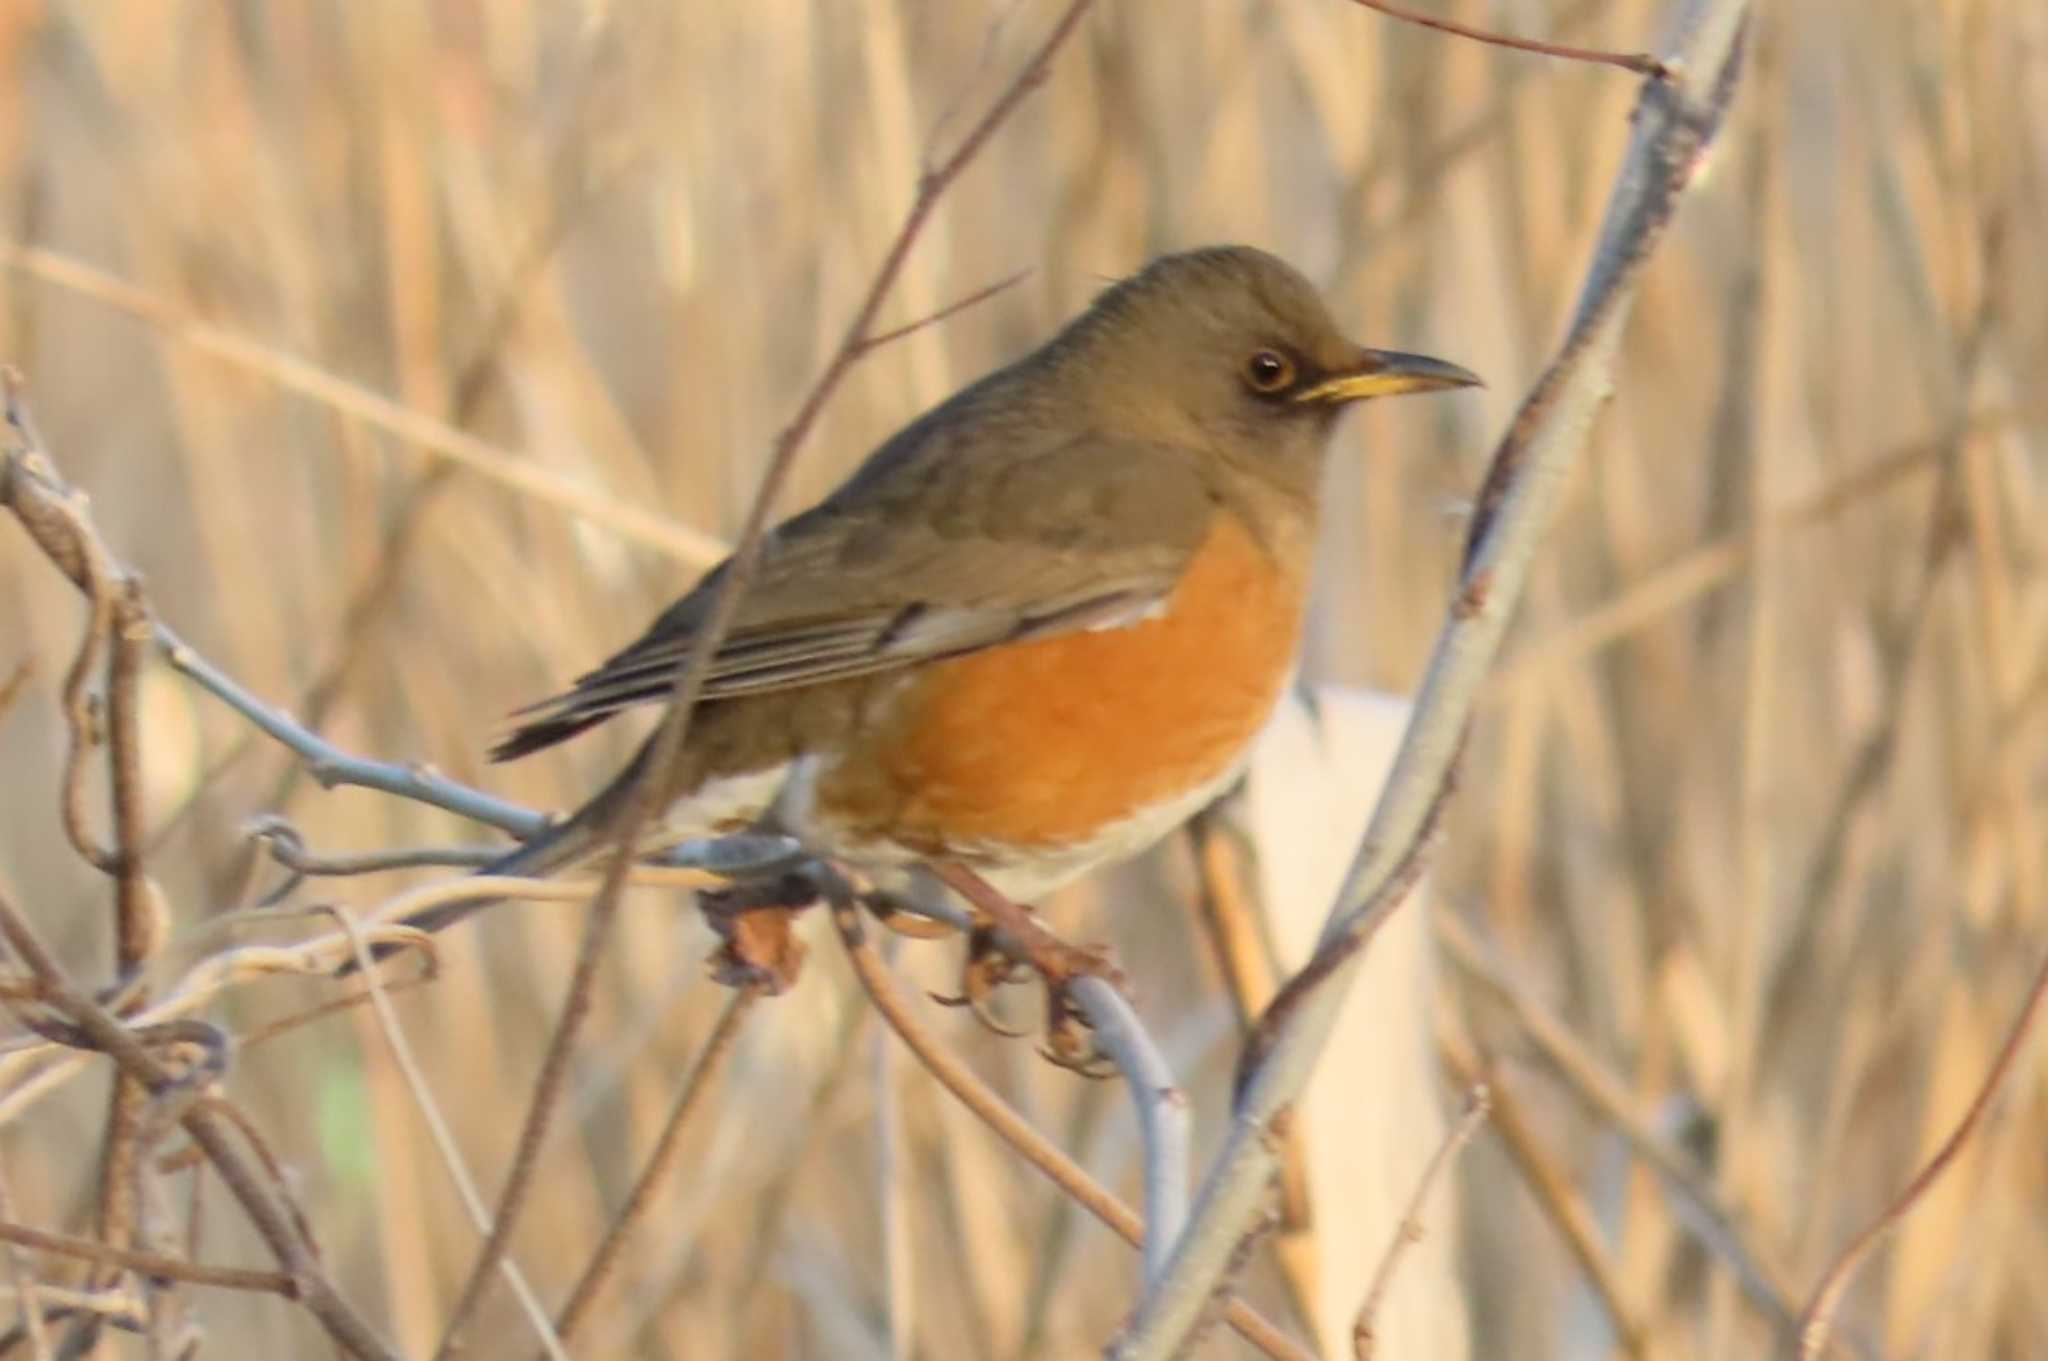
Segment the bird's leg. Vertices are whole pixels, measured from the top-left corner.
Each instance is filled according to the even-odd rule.
[[[1091,1077],[1113,1074],[1088,1033],[1087,1021],[1068,996],[1069,985],[1078,977],[1099,976],[1121,989],[1125,980],[1103,947],[1086,948],[1069,945],[1050,932],[1029,908],[1010,900],[968,866],[951,861],[932,864],[933,874],[968,900],[989,922],[969,939],[985,935],[984,951],[1005,950],[1039,973],[1047,989],[1046,1057],[1058,1065]],[[971,948],[963,986],[964,1001],[976,1005],[978,985],[984,997],[994,986],[1014,979],[1014,965],[993,966]],[[977,1004],[975,1013],[987,1023],[989,1019]]]

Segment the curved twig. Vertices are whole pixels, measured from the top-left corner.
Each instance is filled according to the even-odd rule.
[[[1799,1321],[1799,1361],[1813,1361],[1825,1352],[1832,1328],[1833,1315],[1856,1272],[1896,1226],[1904,1219],[1955,1161],[1984,1120],[2013,1070],[2048,997],[2048,959],[2044,959],[2030,984],[2020,1010],[1968,1109],[1938,1150],[1885,1210],[1852,1239],[1821,1279]]]
[[[1143,1254],[1146,1281],[1151,1281],[1164,1269],[1166,1254],[1186,1221],[1189,1208],[1191,1166],[1189,1101],[1133,1008],[1118,988],[1102,977],[1092,975],[1074,979],[1068,990],[1088,1020],[1094,1042],[1123,1075],[1135,1109],[1143,1151],[1145,1230]]]
[[[831,902],[832,916],[857,978],[879,1014],[934,1078],[1007,1144],[1072,1199],[1134,1247],[1143,1247],[1144,1222],[1057,1146],[1042,1135],[972,1071],[923,1022],[866,935],[860,910],[842,897]],[[1313,1354],[1292,1340],[1243,1301],[1232,1296],[1224,1302],[1223,1318],[1240,1336],[1275,1361],[1314,1361]]]
[[[340,1295],[295,1225],[295,1211],[249,1163],[247,1155],[231,1136],[227,1123],[212,1103],[201,1101],[187,1109],[180,1120],[190,1137],[203,1149],[293,1282],[299,1298],[339,1345],[357,1357],[397,1361],[396,1355]],[[121,1068],[155,1093],[173,1085],[176,1079],[121,1022],[75,988],[9,900],[0,895],[0,930],[10,950],[39,978],[49,1003],[87,1032]]]

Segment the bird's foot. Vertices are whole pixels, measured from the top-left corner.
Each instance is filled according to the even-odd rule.
[[[1104,1079],[1117,1075],[1116,1066],[1095,1042],[1093,1029],[1084,1011],[1074,1002],[1070,986],[1083,977],[1100,977],[1120,991],[1125,987],[1125,977],[1104,947],[1076,947],[1061,945],[1064,957],[1056,973],[1045,973],[1048,1012],[1045,1041],[1039,1052],[1052,1063],[1089,1078]]]
[[[1115,1070],[1094,1042],[1085,1014],[1071,999],[1070,985],[1081,977],[1100,977],[1122,990],[1126,980],[1105,946],[1076,947],[1061,940],[1042,924],[1032,910],[1009,899],[972,870],[953,862],[934,868],[939,877],[969,900],[983,921],[971,932],[959,998],[939,999],[950,1005],[966,1005],[986,1027],[1006,1036],[1019,1034],[994,1016],[988,1002],[1001,985],[1022,981],[1025,969],[1038,975],[1046,990],[1046,1029],[1041,1054],[1057,1065],[1093,1078],[1111,1076]]]
[[[1004,1022],[994,1009],[993,998],[1003,985],[1023,982],[1030,972],[1028,966],[1001,947],[993,927],[985,924],[970,929],[957,994],[949,996],[932,993],[933,1000],[947,1007],[965,1007],[987,1030],[1006,1038],[1021,1038],[1027,1033]]]

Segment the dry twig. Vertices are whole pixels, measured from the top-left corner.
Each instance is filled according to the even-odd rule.
[[[1421,1213],[1432,1188],[1463,1147],[1474,1137],[1489,1114],[1491,1102],[1490,1090],[1483,1081],[1469,1088],[1465,1110],[1446,1134],[1424,1168],[1375,1272],[1357,1315],[1351,1334],[1356,1361],[1369,1361],[1376,1347],[1375,1322],[1403,1253],[1424,1236]]]
[[[131,1188],[139,1171],[139,1152],[154,1121],[174,1116],[213,1163],[293,1282],[293,1291],[339,1345],[358,1357],[389,1357],[393,1353],[333,1287],[301,1229],[297,1208],[272,1179],[251,1164],[249,1147],[237,1141],[218,1101],[190,1099],[199,1094],[146,1047],[137,1031],[73,985],[10,901],[0,897],[0,935],[34,978],[41,998],[81,1033],[75,1038],[113,1057],[122,1085],[132,1084],[143,1096],[112,1128],[104,1174],[108,1188]],[[147,617],[139,595],[109,583],[126,582],[86,515],[81,497],[63,484],[43,452],[20,398],[19,377],[5,374],[6,432],[0,451],[0,499],[52,564],[89,595],[98,631],[122,624],[115,651],[139,639]],[[140,877],[128,875],[128,865],[140,866],[141,827],[138,764],[132,742],[125,754],[117,748],[116,786],[128,781],[127,805],[116,810],[117,851],[88,857],[109,873],[126,879],[120,940],[123,956],[146,957],[155,925]],[[109,1239],[133,1232],[132,1206],[117,1202],[102,1226]],[[99,645],[89,642],[66,685],[74,700],[66,709],[76,721],[87,653]],[[125,685],[133,685],[132,657],[115,662]]]
[[[676,1168],[682,1148],[681,1134],[730,1057],[745,1019],[765,989],[756,983],[735,988],[683,1085],[635,1183],[556,1316],[555,1331],[564,1346],[574,1338],[611,1275],[628,1238],[653,1206],[655,1192]]]
[[[2025,1047],[2048,996],[2048,959],[2044,959],[2031,981],[2019,1013],[2007,1033],[1990,1068],[1965,1113],[1934,1155],[1885,1210],[1850,1241],[1822,1277],[1800,1319],[1798,1354],[1800,1361],[1813,1361],[1825,1353],[1839,1302],[1862,1265],[1897,1225],[1911,1212],[1955,1161],[1983,1123]]]
[[[878,344],[873,329],[882,306],[938,201],[1018,106],[1043,81],[1054,55],[1076,28],[1093,0],[1072,0],[1046,38],[951,154],[924,173],[912,204],[835,353],[773,445],[768,465],[689,657],[673,681],[667,713],[651,745],[648,774],[608,834],[614,846],[590,910],[559,1019],[541,1067],[492,1228],[448,1321],[435,1361],[447,1361],[478,1302],[494,1261],[505,1249],[523,1206],[544,1136],[560,1092],[575,1037],[588,1010],[590,988],[643,827],[674,797],[670,783],[708,665],[731,625],[741,596],[758,563],[768,520],[799,451],[822,410],[852,367]]]
[[[1076,1202],[1136,1248],[1144,1244],[1144,1222],[1053,1143],[1038,1132],[941,1041],[918,1016],[867,937],[858,907],[842,898],[831,903],[833,917],[857,978],[877,1011],[933,1077],[1015,1151]],[[1312,1361],[1311,1354],[1234,1295],[1225,1300],[1222,1318],[1249,1343],[1276,1361]]]
[[[251,1166],[249,1152],[234,1139],[219,1102],[197,1101],[185,1108],[179,1122],[212,1162],[292,1281],[293,1295],[318,1319],[335,1343],[356,1357],[396,1360],[396,1355],[338,1293],[300,1230],[297,1208],[278,1191],[275,1180]],[[89,1037],[94,1046],[111,1056],[124,1074],[138,1079],[153,1096],[176,1089],[180,1082],[119,1019],[76,989],[9,900],[0,895],[0,932],[10,949],[36,977],[47,1001]]]
[[[1384,0],[1352,0],[1357,4],[1397,20],[1494,46],[1578,62],[1615,66],[1647,77],[1662,79],[1669,77],[1670,71],[1666,64],[1648,53],[1621,53],[1517,38],[1427,15]]]

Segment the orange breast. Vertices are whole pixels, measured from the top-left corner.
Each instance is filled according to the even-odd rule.
[[[1049,848],[1085,842],[1137,810],[1173,798],[1223,774],[1268,718],[1298,643],[1304,599],[1305,555],[1283,550],[1282,561],[1256,542],[1235,516],[1221,513],[1160,614],[1131,626],[1010,645],[929,666],[905,688],[820,784],[817,811],[858,837],[883,837],[926,854],[968,851],[978,847]]]

